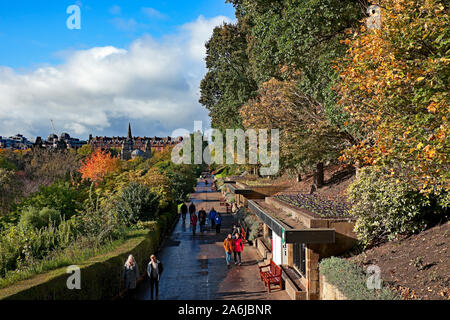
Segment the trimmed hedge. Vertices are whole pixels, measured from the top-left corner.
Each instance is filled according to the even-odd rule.
[[[350,300],[395,300],[399,298],[388,286],[382,286],[381,290],[373,289],[368,289],[366,283],[368,277],[363,268],[356,264],[345,259],[333,257],[322,260],[320,264],[320,273],[325,276],[326,281],[338,288],[341,293]]]
[[[79,265],[81,272],[81,290],[68,290],[66,282],[70,275],[66,273],[66,268],[61,268],[45,274],[40,275],[34,278],[20,282],[10,287],[0,290],[0,299],[11,300],[93,300],[110,299],[119,294],[121,287],[121,281],[123,266],[129,254],[133,254],[138,263],[141,274],[145,272],[151,254],[156,252],[160,246],[166,233],[173,224],[178,216],[177,212],[173,211],[174,212],[162,214],[149,232],[136,232],[132,238],[111,253],[89,259],[84,263]]]

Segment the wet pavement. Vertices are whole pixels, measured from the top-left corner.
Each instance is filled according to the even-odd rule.
[[[198,182],[196,192],[191,197],[198,211],[203,208],[208,213],[212,207],[221,212],[223,218],[221,232],[220,234],[216,234],[215,230],[210,230],[210,221],[207,221],[206,230],[202,235],[197,224],[196,236],[193,236],[188,214],[185,222],[180,218],[171,236],[165,240],[162,250],[158,253],[158,259],[163,263],[164,269],[159,286],[159,300],[178,300],[255,299],[290,299],[285,291],[279,291],[275,290],[269,294],[259,276],[258,262],[262,261],[255,248],[245,245],[242,257],[242,266],[233,266],[228,270],[225,260],[225,253],[223,247],[223,241],[228,233],[230,233],[234,216],[224,213],[226,207],[221,207],[219,202],[220,192],[213,191],[202,182]],[[150,286],[149,281],[144,281],[138,288],[138,300],[150,300]]]

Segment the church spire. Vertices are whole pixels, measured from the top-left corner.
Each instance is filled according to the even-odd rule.
[[[129,123],[128,134],[127,138],[131,140],[132,139],[131,124],[132,123]]]

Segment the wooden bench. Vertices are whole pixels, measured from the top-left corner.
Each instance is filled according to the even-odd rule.
[[[280,289],[282,289],[282,269],[275,263],[271,259],[269,264],[264,266],[259,266],[261,280],[263,280],[265,285],[268,289],[269,293],[271,292],[271,285],[279,285]],[[266,268],[268,268],[269,269],[264,271],[262,270]]]

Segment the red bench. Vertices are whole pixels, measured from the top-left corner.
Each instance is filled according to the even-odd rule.
[[[269,264],[264,266],[259,266],[261,280],[263,280],[265,285],[268,289],[269,293],[271,292],[271,285],[279,285],[280,289],[282,289],[282,282],[281,284],[282,276],[282,269],[275,263],[274,263],[271,259]],[[263,270],[264,268],[268,268],[268,270],[264,271]]]

